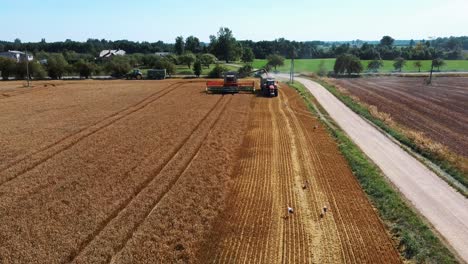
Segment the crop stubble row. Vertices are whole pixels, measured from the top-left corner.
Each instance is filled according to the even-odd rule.
[[[339,154],[336,146],[327,133],[307,111],[297,94],[287,88],[281,90],[280,96],[277,100],[257,99],[250,121],[243,147],[244,152],[240,161],[239,172],[224,214],[218,218],[211,239],[205,242],[205,248],[200,254],[201,262],[210,260],[213,256],[216,263],[237,263],[246,261],[256,263],[400,263],[399,256],[378,217],[372,208],[344,160]],[[322,220],[320,214],[323,205],[328,205],[329,211]],[[287,205],[295,209],[294,214],[287,216]],[[309,186],[305,191],[301,188],[305,181],[309,181]]]

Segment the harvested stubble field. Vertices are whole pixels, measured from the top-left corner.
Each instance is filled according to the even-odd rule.
[[[300,98],[292,89],[284,88],[278,98],[263,98],[245,94],[232,96],[205,95],[203,82],[172,80],[159,82],[149,81],[106,81],[36,82],[33,89],[19,88],[22,83],[10,82],[0,84],[0,210],[0,263],[171,263],[240,262],[247,259],[252,262],[327,263],[364,263],[401,262],[396,249],[332,139],[315,118],[308,113]],[[319,215],[323,205],[328,205],[329,211],[322,220]],[[287,206],[293,207],[296,213],[284,219]],[[309,181],[309,187],[303,191],[302,184]]]
[[[392,119],[398,123],[413,130],[424,133],[429,138],[448,147],[453,152],[468,158],[468,78],[462,77],[436,77],[431,86],[424,85],[424,78],[416,77],[377,77],[375,78],[335,79],[334,83],[345,89],[365,103],[377,107],[379,111],[390,114]]]

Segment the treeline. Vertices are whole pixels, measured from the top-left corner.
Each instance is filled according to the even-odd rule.
[[[22,51],[27,50],[34,54],[41,51],[51,53],[62,53],[68,51],[73,51],[77,53],[89,54],[94,56],[98,55],[100,51],[108,49],[120,49],[124,50],[128,53],[143,53],[145,54],[159,52],[168,52],[173,51],[173,44],[170,44],[160,41],[152,43],[148,42],[137,42],[126,40],[120,40],[114,41],[102,39],[103,40],[93,39],[89,39],[85,42],[72,41],[68,39],[60,42],[46,42],[45,38],[38,42],[30,42],[24,43],[19,39],[17,39],[12,42],[4,41],[0,41],[0,52],[11,50],[18,50]]]
[[[102,49],[123,49],[129,54],[139,53],[146,54],[158,52],[173,52],[180,55],[188,51],[195,54],[202,53],[211,53],[223,60],[236,60],[242,58],[245,49],[251,50],[255,59],[263,59],[272,54],[278,54],[288,58],[294,53],[296,58],[333,58],[346,53],[353,54],[361,59],[368,60],[377,58],[391,60],[400,57],[410,60],[423,60],[438,57],[446,59],[464,59],[463,50],[468,50],[468,36],[461,37],[439,38],[429,41],[410,41],[408,46],[401,46],[395,45],[395,40],[388,36],[383,37],[377,45],[360,41],[340,44],[318,41],[300,42],[287,40],[283,38],[271,41],[260,41],[256,42],[248,40],[242,41],[236,41],[231,30],[222,27],[217,35],[210,36],[210,43],[203,43],[196,37],[190,36],[185,39],[181,36],[176,38],[175,44],[171,44],[160,41],[152,43],[148,42],[137,42],[125,40],[112,41],[108,40],[89,39],[85,42],[81,42],[69,40],[49,43],[44,39],[39,42],[30,42],[24,43],[17,39],[12,42],[0,41],[0,52],[10,50],[27,50],[35,54],[39,52],[56,53],[62,53],[71,51],[96,57]]]

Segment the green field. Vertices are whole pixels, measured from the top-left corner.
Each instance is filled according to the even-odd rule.
[[[295,72],[317,72],[320,62],[324,60],[324,64],[327,71],[332,71],[334,65],[335,59],[296,59],[295,62]],[[446,65],[440,68],[440,71],[468,71],[468,60],[446,60]],[[418,72],[418,69],[414,65],[414,61],[407,61],[405,67],[401,70],[404,72]],[[379,72],[390,72],[394,71],[393,64],[393,60],[384,61],[384,65]],[[255,60],[253,64],[253,68],[262,68],[266,64],[267,60]],[[429,60],[421,61],[423,65],[421,71],[430,71],[431,61]],[[289,72],[290,68],[290,60],[286,60],[284,66],[278,68],[279,71],[284,72]],[[365,71],[367,71],[368,60],[361,60]]]

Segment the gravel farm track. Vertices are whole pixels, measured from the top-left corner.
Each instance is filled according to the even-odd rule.
[[[0,87],[0,263],[238,263],[247,261],[253,263],[402,263],[394,244],[328,132],[307,109],[295,91],[285,86],[281,89],[279,98],[261,98],[250,94],[226,95],[205,95],[203,81],[169,80],[165,81],[71,81],[35,82],[33,88],[22,88],[20,82],[3,82]],[[325,204],[329,209],[323,218],[319,214]],[[295,213],[287,216],[287,206],[294,207]],[[306,189],[301,188],[306,181],[310,184]]]
[[[399,78],[395,77],[375,77],[373,78],[335,79],[333,82],[351,93],[367,104],[376,106],[381,111],[389,114],[396,122],[414,130],[422,132],[433,140],[447,146],[451,151],[468,158],[468,77],[436,77],[431,86],[424,85],[424,78],[416,77]]]

